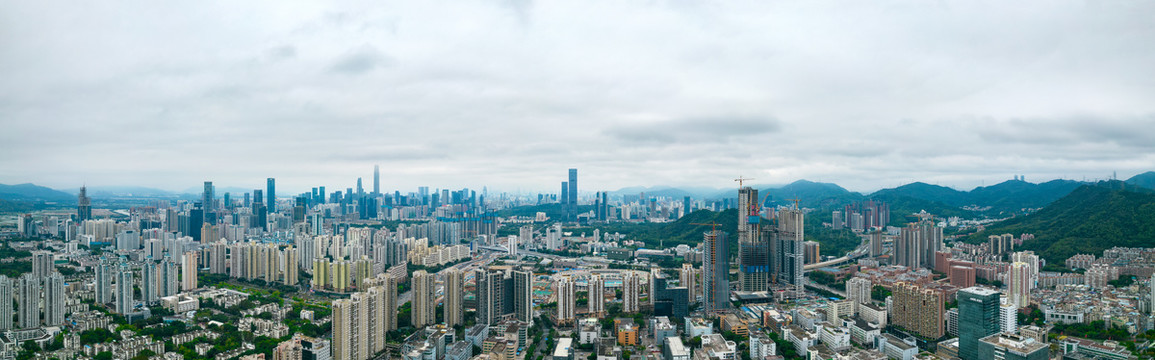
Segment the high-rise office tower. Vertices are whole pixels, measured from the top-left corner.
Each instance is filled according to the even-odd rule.
[[[59,326],[65,322],[65,286],[64,277],[58,273],[52,273],[44,278],[44,286],[43,290],[44,296],[44,321],[46,326]]]
[[[19,278],[18,285],[17,284],[18,294],[17,300],[18,304],[18,321],[20,329],[34,328],[40,326],[40,279],[35,277],[31,274],[25,274]]]
[[[435,297],[435,276],[422,270],[418,270],[412,274],[412,287],[413,291],[412,304],[411,322],[414,326],[419,328],[428,325],[433,325],[435,322],[435,312],[436,308]]]
[[[445,272],[443,293],[444,295],[444,321],[447,326],[455,326],[464,324],[464,308],[463,304],[464,296],[464,290],[463,283],[464,275],[462,271],[455,268],[451,268]]]
[[[198,261],[197,257],[198,253],[195,251],[190,251],[182,254],[181,275],[181,289],[184,291],[188,291],[197,288],[197,277]]]
[[[770,259],[770,251],[768,242],[761,229],[761,206],[758,195],[758,190],[743,186],[739,191],[738,233],[739,237],[739,270],[738,274],[739,290],[744,291],[766,291],[769,283]]]
[[[32,273],[35,278],[40,279],[50,274],[55,272],[53,256],[52,252],[46,251],[34,251],[32,254]]]
[[[776,241],[772,254],[775,258],[773,267],[777,273],[776,278],[777,283],[781,285],[788,284],[792,285],[797,294],[803,293],[805,284],[804,267],[805,248],[804,243],[804,213],[799,209],[786,209],[780,211],[778,215],[778,227],[775,236]]]
[[[563,278],[555,281],[555,289],[557,296],[557,318],[559,322],[569,324],[575,320],[576,294],[574,283],[568,278]]]
[[[13,307],[13,302],[10,300],[14,298],[13,293],[13,283],[11,279],[4,275],[0,275],[0,299],[7,299],[7,301],[0,301],[0,330],[6,331],[12,329]]]
[[[112,283],[114,275],[112,265],[107,263],[106,259],[102,258],[99,264],[95,266],[95,299],[98,304],[107,304],[113,302],[113,290]]]
[[[577,168],[572,168],[568,170],[568,198],[566,202],[568,205],[567,210],[568,221],[576,221],[578,184],[577,181]]]
[[[711,313],[726,309],[730,306],[728,277],[729,263],[729,248],[727,236],[724,232],[717,230],[713,230],[704,233],[702,277],[703,297],[702,309],[707,313]]]
[[[1017,308],[1027,307],[1030,303],[1031,283],[1030,265],[1022,262],[1013,262],[1010,269],[1008,285],[1009,289],[1009,302]]]
[[[268,213],[276,212],[275,178],[267,178],[267,184],[266,193],[267,199],[264,204],[266,208]],[[253,200],[255,201],[260,201],[260,197],[258,193]],[[264,227],[263,223],[260,227]]]
[[[605,302],[604,298],[605,294],[604,280],[598,275],[591,275],[588,280],[588,289],[587,293],[588,301],[588,308],[590,315],[599,318],[605,315]]]
[[[640,292],[640,277],[631,272],[623,277],[622,293],[623,297],[622,301],[623,303],[622,311],[628,313],[635,313],[640,310],[638,301]]]
[[[380,194],[380,171],[378,165],[374,165],[373,191],[372,195],[376,196]]]
[[[142,297],[142,301],[150,305],[155,303],[159,300],[158,291],[158,275],[159,275],[156,263],[150,260],[146,260],[142,266],[142,280],[140,286]]]
[[[568,195],[569,189],[568,182],[563,181],[561,184],[561,193],[558,199],[558,203],[562,204],[564,208],[568,207],[568,200],[569,196]]]
[[[929,338],[936,339],[943,336],[945,330],[944,325],[944,314],[945,296],[943,292],[937,289],[927,288],[915,283],[898,282],[894,285],[891,309],[891,315],[892,323],[920,335]]]
[[[188,229],[189,233],[188,235],[192,237],[194,241],[201,242],[202,240],[202,234],[201,234],[204,223],[204,212],[202,203],[198,202],[193,204],[193,208],[189,210],[188,221]]]
[[[115,309],[117,313],[124,314],[132,313],[134,304],[133,293],[133,272],[126,264],[122,264],[119,268],[116,277],[116,298]]]
[[[92,220],[91,201],[86,192],[86,187],[82,186],[79,193],[78,198],[78,203],[77,222],[80,223],[86,220]]]
[[[959,320],[958,324],[959,338],[958,353],[959,357],[965,360],[980,360],[978,353],[979,340],[985,337],[1000,332],[999,316],[1000,294],[996,291],[981,287],[970,287],[958,291],[957,295]]]
[[[210,181],[204,181],[204,190],[202,196],[202,202],[204,205],[204,209],[205,213],[210,213],[214,212],[215,208],[215,199],[213,183]]]
[[[695,302],[697,298],[697,272],[690,263],[684,263],[681,268],[679,280],[681,285],[687,288],[688,295],[687,304],[691,304]]]
[[[363,195],[364,191],[362,183],[362,178],[358,177],[356,181],[356,193],[359,197]]]

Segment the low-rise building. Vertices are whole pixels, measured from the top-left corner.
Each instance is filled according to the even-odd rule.
[[[1049,359],[1049,346],[1045,343],[1035,341],[1033,338],[1025,337],[1017,334],[1003,333],[999,333],[982,338],[979,342],[978,353],[980,358],[985,359],[1026,360],[1044,360]]]
[[[905,339],[901,339],[891,334],[883,334],[876,338],[876,345],[880,352],[884,353],[889,359],[906,360],[911,360],[918,354],[919,350],[916,344],[915,338],[909,337]]]
[[[720,334],[710,334],[701,337],[702,343],[701,348],[692,355],[693,360],[734,360],[738,359],[738,351],[737,344],[731,341],[725,340]]]

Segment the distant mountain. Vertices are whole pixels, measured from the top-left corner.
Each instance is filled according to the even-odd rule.
[[[961,209],[972,204],[979,207],[990,207],[982,213],[993,214],[1007,213],[1009,214],[1022,213],[1027,209],[1040,208],[1066,195],[1084,183],[1070,180],[1054,180],[1038,184],[1017,180],[1009,180],[1002,183],[986,187],[979,187],[969,191],[961,191],[941,186],[917,182],[890,189],[879,190],[867,197],[886,201],[891,204],[892,214],[907,214],[921,210],[941,216],[954,216],[969,217],[977,212]],[[896,210],[895,204],[901,204],[900,209]]]
[[[1017,237],[1024,233],[1034,234],[1036,239],[1023,243],[1021,249],[1034,251],[1051,263],[1060,263],[1070,256],[1081,253],[1100,255],[1103,250],[1116,246],[1135,247],[1150,247],[1155,238],[1155,193],[1149,190],[1123,186],[1123,182],[1112,181],[1082,186],[1033,214],[1011,218],[989,226],[986,230],[968,237],[967,242],[982,243],[990,235],[1009,233]]]
[[[921,182],[915,182],[909,184],[890,189],[882,189],[870,195],[873,198],[885,198],[906,197],[934,202],[956,207],[969,205],[967,198],[967,193],[942,186],[928,184]]]
[[[1155,189],[1155,171],[1149,171],[1134,176],[1127,180],[1126,179],[1126,183],[1139,186],[1150,189]]]
[[[28,183],[25,184],[11,185],[0,184],[0,199],[22,201],[70,202],[75,203],[77,199],[75,195],[70,194],[49,188]]]
[[[999,184],[987,187],[980,187],[970,191],[967,197],[967,202],[984,206],[990,206],[994,209],[1002,211],[1019,211],[1025,208],[1041,208],[1065,196],[1075,189],[1083,185],[1083,183],[1070,180],[1054,180],[1038,184],[1034,184],[1019,180],[1010,180]]]
[[[835,184],[814,182],[806,180],[799,180],[790,184],[777,188],[760,189],[759,196],[766,200],[765,203],[781,205],[788,205],[792,203],[791,199],[798,199],[800,206],[807,208],[827,208],[864,199],[862,194],[851,192]],[[735,189],[735,198],[737,192]]]
[[[674,199],[689,196],[696,199],[711,198],[711,195],[720,191],[720,189],[703,187],[682,187],[660,186],[646,187],[634,186],[608,192],[612,196],[635,195],[644,193],[648,196],[654,196],[674,198]]]
[[[132,197],[174,197],[178,195],[177,193],[165,190],[145,187],[131,186],[95,186],[87,188],[88,196],[94,198]],[[75,194],[79,189],[69,191]]]

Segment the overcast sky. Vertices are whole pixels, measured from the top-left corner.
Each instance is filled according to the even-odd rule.
[[[756,183],[779,184],[801,179],[838,183],[852,190],[870,191],[918,180],[963,189],[1026,175],[1028,180],[1104,178],[1116,170],[1122,179],[1155,167],[1155,1],[794,1],[485,1],[453,0],[353,4],[238,1],[12,1],[0,8],[0,184],[32,182],[56,188],[130,184],[182,191],[209,179],[220,185],[259,189],[272,176],[287,193],[323,184],[331,189],[351,187],[360,175],[370,188],[373,164],[381,165],[383,189],[409,191],[418,186],[556,192],[569,167],[578,167],[582,192],[655,185],[730,187],[739,175],[756,178]]]

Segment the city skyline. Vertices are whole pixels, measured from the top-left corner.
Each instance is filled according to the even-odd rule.
[[[726,188],[737,174],[752,177],[762,184],[780,184],[799,179],[836,183],[859,192],[921,181],[964,189],[1026,173],[1029,179],[1102,179],[1117,170],[1121,177],[1147,171],[1155,159],[1155,121],[1154,85],[1137,81],[1151,72],[1153,28],[1145,25],[1154,4],[1096,4],[1069,2],[914,4],[688,4],[471,2],[462,4],[329,5],[270,6],[256,3],[56,6],[44,3],[19,3],[0,14],[5,50],[0,55],[0,125],[1,183],[34,183],[56,188],[136,185],[178,190],[208,179],[223,185],[258,184],[263,177],[282,178],[282,189],[306,189],[313,183],[342,188],[380,164],[383,188],[483,186],[506,191],[549,191],[566,168],[582,169],[582,188],[611,190],[631,186],[704,186]],[[125,12],[142,21],[110,27]],[[234,15],[260,21],[230,21]]]

